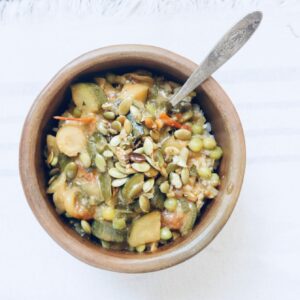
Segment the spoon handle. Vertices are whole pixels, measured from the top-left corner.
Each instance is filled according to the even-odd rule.
[[[190,93],[204,81],[228,60],[245,44],[255,31],[259,25],[262,19],[262,13],[258,10],[247,15],[229,30],[222,38],[212,50],[204,60],[195,70],[178,92],[173,97],[171,100],[171,104],[174,106]]]

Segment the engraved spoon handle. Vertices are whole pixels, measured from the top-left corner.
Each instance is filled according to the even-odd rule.
[[[218,69],[227,61],[245,44],[255,31],[259,25],[262,19],[262,12],[256,11],[247,15],[229,30],[222,38],[212,50],[204,60],[195,70],[177,93],[173,97],[171,100],[171,104],[174,106],[177,104],[197,87],[202,83],[212,74]]]

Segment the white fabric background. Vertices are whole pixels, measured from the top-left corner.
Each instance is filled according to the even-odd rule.
[[[121,2],[120,8],[114,8],[103,2],[88,1],[85,6],[76,1],[45,1],[35,6],[32,1],[15,1],[11,4],[0,1],[0,105],[0,182],[1,190],[0,227],[0,299],[86,299],[245,299],[300,299],[300,201],[299,197],[300,139],[300,1],[163,1],[160,6],[145,1]],[[23,121],[35,97],[50,79],[63,65],[84,52],[107,45],[123,43],[151,44],[169,49],[198,62],[229,27],[246,13],[257,8],[263,9],[265,15],[262,25],[247,45],[229,62],[216,73],[215,77],[230,96],[238,111],[244,127],[247,145],[247,170],[241,195],[233,214],[226,226],[216,238],[205,250],[186,262],[164,271],[137,275],[119,274],[96,269],[80,262],[65,252],[48,236],[35,219],[25,200],[18,175],[18,146]]]

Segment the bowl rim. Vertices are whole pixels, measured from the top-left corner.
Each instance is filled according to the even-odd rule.
[[[33,167],[28,162],[30,149],[34,146],[30,142],[33,131],[33,121],[36,116],[35,114],[43,99],[49,94],[51,89],[57,88],[57,84],[61,78],[65,76],[70,79],[69,73],[77,67],[91,64],[96,58],[109,56],[114,57],[126,54],[144,56],[152,56],[156,59],[165,59],[177,69],[178,61],[192,71],[198,65],[188,59],[163,48],[148,45],[122,44],[95,49],[76,58],[62,68],[49,82],[42,90],[33,103],[28,113],[23,126],[19,150],[19,171],[23,188],[28,204],[41,225],[51,237],[63,248],[72,255],[82,261],[96,267],[112,271],[131,273],[141,273],[155,271],[167,268],[182,262],[193,256],[207,246],[221,230],[228,220],[235,206],[239,196],[243,181],[245,171],[246,159],[246,151],[244,134],[240,120],[236,111],[231,101],[225,92],[217,82],[211,77],[206,80],[201,86],[205,90],[216,89],[226,101],[227,109],[233,117],[234,125],[237,132],[235,144],[238,145],[239,152],[235,181],[236,187],[230,196],[231,198],[230,202],[224,204],[223,211],[217,215],[202,233],[182,245],[174,251],[171,251],[157,255],[150,256],[145,259],[138,257],[115,257],[112,251],[107,251],[106,256],[99,252],[99,258],[91,257],[89,253],[85,253],[84,248],[84,242],[81,248],[78,243],[75,245],[71,238],[66,239],[63,235],[56,232],[52,229],[51,222],[43,213],[38,200],[45,200],[37,186],[35,186],[36,180],[36,175],[31,173]]]

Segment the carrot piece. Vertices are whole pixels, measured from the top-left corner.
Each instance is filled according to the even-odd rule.
[[[144,121],[146,127],[150,129],[151,129],[153,128],[155,124],[152,118],[150,117],[146,117]]]
[[[79,118],[69,117],[57,116],[52,117],[57,120],[61,120],[65,121],[67,120],[72,121],[76,121],[86,123],[90,123],[95,121],[95,118],[93,117],[87,117]]]
[[[181,128],[182,126],[181,124],[170,117],[165,113],[161,113],[159,117],[162,121],[163,120],[166,125],[177,128]]]

